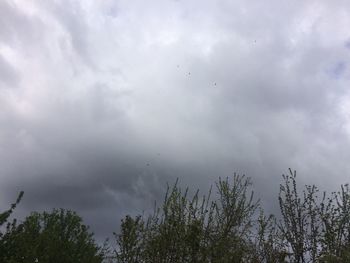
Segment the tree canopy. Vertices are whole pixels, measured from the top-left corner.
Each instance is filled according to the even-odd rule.
[[[123,263],[187,263],[246,262],[255,263],[262,262],[269,263],[292,262],[298,263],[319,262],[350,262],[350,186],[341,184],[340,190],[330,193],[322,192],[314,185],[297,186],[296,171],[289,170],[289,174],[283,175],[278,198],[280,213],[276,215],[266,215],[259,201],[254,195],[250,178],[235,174],[232,178],[220,179],[203,197],[198,190],[194,192],[187,188],[182,190],[177,181],[172,187],[168,186],[163,203],[154,207],[154,212],[148,215],[125,216],[121,223],[119,232],[114,234],[116,242],[109,245],[111,249],[104,249],[96,243],[89,229],[75,212],[63,209],[55,209],[50,212],[33,212],[21,222],[9,221],[9,217],[23,196],[21,192],[15,203],[7,210],[0,215],[0,262],[9,263],[50,262],[71,263],[69,262],[93,263],[110,262]]]
[[[95,242],[93,238],[93,234],[89,232],[89,228],[82,223],[82,219],[74,212],[62,209],[56,209],[51,212],[45,212],[41,213],[35,212],[31,213],[23,222],[19,224],[15,221],[8,225],[5,234],[2,236],[0,261],[6,263],[15,262],[20,263],[39,262],[48,263],[52,262],[69,263],[100,263],[103,259],[103,251]]]

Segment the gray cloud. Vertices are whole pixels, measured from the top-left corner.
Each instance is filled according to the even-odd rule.
[[[0,57],[0,81],[1,85],[0,87],[6,85],[6,86],[15,87],[17,84],[18,80],[18,76],[15,69],[1,56]]]
[[[263,199],[268,210],[274,211],[277,205],[276,198],[281,174],[291,167],[298,170],[301,184],[314,183],[331,190],[347,180],[350,125],[350,95],[347,89],[349,76],[348,61],[349,57],[347,25],[350,19],[347,2],[297,2],[288,6],[276,0],[265,3],[220,1],[215,4],[205,1],[199,6],[196,1],[155,1],[149,4],[142,1],[126,1],[39,3],[11,4],[5,0],[0,9],[4,16],[0,28],[0,78],[5,89],[0,89],[0,185],[1,207],[5,207],[13,198],[16,191],[25,190],[25,197],[17,213],[24,216],[28,211],[62,207],[77,210],[93,228],[100,238],[116,230],[121,217],[128,213],[135,214],[152,207],[154,199],[160,199],[165,190],[166,182],[174,182],[176,177],[183,184],[206,191],[217,178],[229,176],[235,171],[253,177],[257,195]],[[8,89],[15,84],[17,89]]]

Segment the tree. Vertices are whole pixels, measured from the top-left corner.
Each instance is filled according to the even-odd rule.
[[[328,196],[324,193],[322,202],[319,209],[319,213],[322,224],[322,228],[321,247],[322,247],[321,256],[322,262],[350,262],[350,191],[349,185],[341,185],[341,190],[337,192],[332,192],[330,196]]]
[[[285,239],[283,235],[278,226],[275,216],[273,215],[266,216],[261,208],[260,214],[256,222],[256,231],[253,237],[254,241],[254,248],[252,252],[253,256],[251,262],[258,263],[264,262],[269,263],[284,263],[288,256]]]
[[[21,200],[23,196],[24,192],[22,191],[21,191],[18,196],[15,202],[16,203],[11,204],[10,209],[2,213],[0,213],[0,227],[5,224],[10,216],[13,212],[14,210]],[[1,237],[1,231],[0,233],[0,239]]]
[[[278,198],[280,206],[281,216],[265,215],[258,201],[254,197],[249,178],[235,174],[232,179],[219,179],[213,195],[211,187],[208,194],[201,197],[198,190],[191,195],[188,187],[184,190],[179,187],[177,181],[172,187],[168,186],[163,203],[159,206],[155,206],[154,212],[147,216],[126,217],[122,220],[120,233],[115,234],[117,245],[114,256],[109,257],[109,262],[128,263],[197,263],[201,262],[206,263],[246,262],[251,263],[280,263],[284,262],[301,263],[318,262],[322,263],[343,262],[350,262],[350,186],[341,184],[341,189],[328,195],[325,191],[322,197],[318,197],[319,189],[313,185],[306,185],[302,188],[297,187],[296,172],[289,169],[290,174],[284,175]],[[82,219],[74,212],[62,209],[41,213],[33,212],[22,222],[18,224],[16,220],[9,222],[8,218],[22,198],[22,191],[15,203],[11,205],[10,209],[0,214],[0,224],[4,232],[0,232],[0,263],[54,262],[67,263],[97,263],[106,262],[107,250],[97,245],[87,226],[82,223]]]
[[[350,190],[348,185],[341,185],[341,190],[337,192],[333,192],[329,197],[325,191],[322,198],[318,197],[318,188],[313,185],[306,185],[301,195],[298,191],[296,180],[296,172],[290,169],[290,175],[284,176],[284,184],[280,186],[279,202],[282,219],[278,225],[281,232],[285,240],[285,249],[290,250],[289,258],[291,262],[301,263],[308,262],[350,262]]]
[[[320,222],[318,214],[318,205],[316,199],[316,194],[319,190],[314,186],[306,186],[306,188],[301,196],[298,192],[296,181],[296,172],[289,169],[290,175],[283,175],[284,185],[280,185],[279,201],[282,218],[279,227],[287,242],[287,248],[291,248],[292,252],[292,258],[293,262],[301,263],[308,262],[308,260],[316,261],[318,255],[318,248],[320,233]]]
[[[20,263],[39,262],[48,263],[52,262],[69,263],[100,263],[103,259],[103,249],[96,244],[93,238],[93,234],[89,232],[89,228],[82,223],[82,219],[74,212],[62,209],[56,209],[49,213],[47,212],[40,213],[36,212],[31,213],[22,223],[17,224],[15,220],[12,224],[8,225],[7,230],[3,237],[3,254],[0,255],[1,262],[8,263],[13,262]]]
[[[6,240],[6,238],[4,238],[3,228],[5,228],[5,231],[9,231],[8,230],[16,221],[15,219],[12,223],[12,224],[8,222],[9,217],[10,217],[14,210],[21,200],[23,196],[23,191],[21,191],[18,196],[15,202],[16,203],[11,204],[10,208],[4,212],[0,213],[0,260],[3,254],[4,255],[6,254],[4,253],[9,253],[13,254],[14,253],[13,248],[7,247],[9,248],[5,248]]]
[[[160,262],[164,263],[183,262],[189,262],[193,263],[200,262],[243,262],[249,260],[253,246],[250,237],[253,225],[253,216],[258,206],[258,201],[254,200],[253,193],[250,189],[251,183],[249,178],[235,174],[232,181],[228,179],[219,181],[216,185],[217,193],[217,199],[212,199],[210,190],[208,195],[200,198],[198,191],[190,199],[187,188],[184,192],[176,183],[172,188],[168,188],[162,206],[155,208],[154,214],[146,218],[139,216],[134,219],[129,216],[122,220],[121,233],[116,235],[118,247],[116,253],[118,262],[133,263]]]
[[[176,183],[172,188],[168,187],[163,204],[155,208],[155,212],[148,217],[138,216],[134,218],[126,216],[122,221],[120,234],[116,234],[117,244],[116,254],[117,262],[139,263],[158,262],[166,263],[179,262],[224,262],[276,263],[287,262],[299,263],[314,262],[350,262],[350,187],[342,184],[340,192],[333,192],[329,197],[324,191],[323,198],[318,197],[319,189],[314,185],[305,185],[301,192],[296,183],[296,172],[289,169],[290,174],[282,176],[284,181],[280,186],[280,190],[278,198],[281,214],[278,221],[274,215],[266,216],[260,206],[258,201],[254,201],[250,180],[244,176],[234,175],[233,180],[221,180],[216,184],[217,194],[212,197],[210,190],[208,195],[200,198],[198,191],[189,199],[188,189],[182,191]],[[260,214],[255,213],[260,208]]]

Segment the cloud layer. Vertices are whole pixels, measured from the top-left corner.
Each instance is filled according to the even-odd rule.
[[[166,181],[173,182],[178,176],[183,184],[206,189],[219,177],[229,176],[235,171],[252,177],[259,196],[266,200],[266,206],[273,210],[281,174],[291,167],[298,171],[301,183],[315,183],[323,188],[332,189],[348,181],[349,161],[350,110],[349,77],[350,39],[348,28],[350,21],[350,7],[347,1],[296,1],[288,3],[277,1],[258,3],[254,1],[120,1],[54,1],[50,2],[20,1],[0,1],[0,205],[5,208],[21,188],[26,192],[19,213],[56,207],[67,207],[78,211],[101,237],[118,228],[118,220],[127,213],[135,214],[152,205],[152,201],[162,195]]]

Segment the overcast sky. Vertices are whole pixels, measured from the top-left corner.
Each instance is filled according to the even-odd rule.
[[[350,179],[350,69],[350,1],[296,1],[169,0],[39,1],[13,1],[1,0],[0,5],[0,209],[5,210],[21,189],[25,191],[24,199],[16,213],[22,216],[30,211],[62,207],[77,210],[100,238],[116,231],[122,216],[140,213],[165,191],[166,182],[172,183],[179,177],[181,184],[206,191],[219,177],[230,176],[236,172],[252,177],[257,196],[262,198],[269,210],[277,206],[277,193],[282,174],[290,167],[297,170],[300,184],[315,183],[323,189],[335,190]]]

